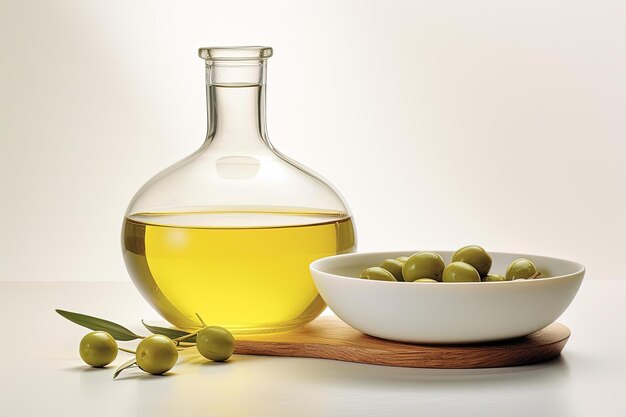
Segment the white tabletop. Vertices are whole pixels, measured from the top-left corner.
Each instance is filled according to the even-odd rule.
[[[143,333],[139,318],[162,322],[129,282],[0,283],[0,309],[3,337],[0,346],[3,376],[0,385],[0,415],[5,416],[173,416],[313,416],[348,415],[371,416],[545,416],[626,416],[624,401],[626,389],[626,328],[623,323],[626,312],[626,282],[586,280],[569,309],[559,320],[570,327],[572,335],[561,357],[548,363],[525,367],[475,370],[438,370],[385,367],[325,360],[234,355],[228,363],[209,363],[190,351],[183,354],[170,375],[153,377],[133,369],[112,381],[114,366],[103,369],[88,368],[78,357],[78,341],[88,330],[67,321],[53,312],[56,307],[106,318]],[[121,352],[113,365],[121,364],[129,355]]]

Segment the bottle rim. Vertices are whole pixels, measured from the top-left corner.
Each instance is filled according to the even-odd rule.
[[[199,48],[198,53],[201,58],[208,61],[236,61],[259,60],[267,59],[273,55],[273,50],[271,47],[263,46],[238,46],[236,47],[205,47]]]

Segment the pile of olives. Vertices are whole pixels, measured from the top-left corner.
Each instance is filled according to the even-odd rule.
[[[84,362],[93,367],[105,367],[114,361],[119,350],[135,354],[135,360],[130,362],[145,372],[155,375],[163,374],[173,368],[177,361],[179,348],[176,342],[165,335],[155,334],[143,338],[137,347],[135,352],[119,348],[115,339],[108,333],[104,331],[93,331],[84,336],[80,343],[79,353]],[[203,328],[197,332],[195,346],[198,352],[204,357],[213,361],[227,361],[234,352],[235,339],[229,331],[221,327],[210,326]]]
[[[434,252],[424,251],[418,252],[408,257],[404,256],[393,259],[385,259],[377,266],[365,269],[359,276],[363,279],[385,281],[418,282],[494,282],[533,279],[537,278],[540,274],[533,262],[525,258],[518,258],[511,262],[506,271],[505,275],[490,274],[492,260],[490,256],[482,247],[475,245],[470,245],[457,250],[452,257],[452,262],[446,266],[441,256]]]

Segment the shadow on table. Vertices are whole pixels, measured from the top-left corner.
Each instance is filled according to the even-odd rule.
[[[475,389],[480,388],[481,384],[492,386],[496,384],[509,385],[522,385],[530,380],[534,384],[546,384],[550,385],[568,380],[569,376],[569,371],[566,358],[559,356],[553,360],[539,364],[515,367],[474,369],[441,369],[407,368],[360,364],[327,360],[312,360],[316,365],[304,367],[299,366],[294,370],[299,378],[306,378],[308,383],[317,382],[324,384],[348,384],[365,388],[376,387],[389,383],[397,387],[414,388],[432,388],[439,385],[463,387],[470,386]],[[281,374],[286,371],[281,368]]]
[[[292,359],[282,358],[274,362],[275,374],[267,376],[266,383],[271,387],[274,378],[280,378],[283,385],[296,387],[304,383],[307,387],[326,392],[341,392],[350,387],[349,393],[358,392],[360,398],[366,398],[370,408],[361,411],[375,415],[379,412],[383,414],[393,412],[400,404],[425,412],[441,412],[453,404],[455,410],[464,409],[467,415],[502,415],[542,415],[551,416],[572,415],[572,402],[570,396],[570,373],[567,357],[560,356],[553,360],[539,364],[516,367],[476,369],[438,369],[406,368],[359,364],[329,360],[299,359],[296,365]],[[347,404],[359,408],[362,400],[352,401],[347,397],[343,399],[328,399],[329,406],[335,407]],[[250,356],[237,356],[234,362],[254,362],[266,358]]]
[[[114,370],[117,368],[115,366],[111,365],[107,367],[103,367],[95,368],[88,365],[77,365],[79,366],[74,366],[65,368],[66,371],[70,372],[85,373],[85,372],[90,373],[106,372],[109,371]]]

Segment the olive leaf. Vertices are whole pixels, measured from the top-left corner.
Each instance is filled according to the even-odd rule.
[[[136,360],[134,359],[132,359],[128,361],[119,366],[115,372],[113,378],[114,379],[124,370],[132,367],[136,365]]]
[[[128,341],[141,338],[141,336],[137,335],[128,329],[113,322],[98,318],[78,313],[57,309],[56,312],[65,318],[77,324],[90,329],[104,331],[110,334],[115,339],[119,341]]]
[[[142,320],[142,323],[151,333],[164,335],[172,339],[177,339],[182,338],[185,336],[190,335],[190,333],[180,330],[162,327],[149,325]],[[195,334],[186,339],[185,337],[184,341],[190,343],[196,343],[196,336]]]

